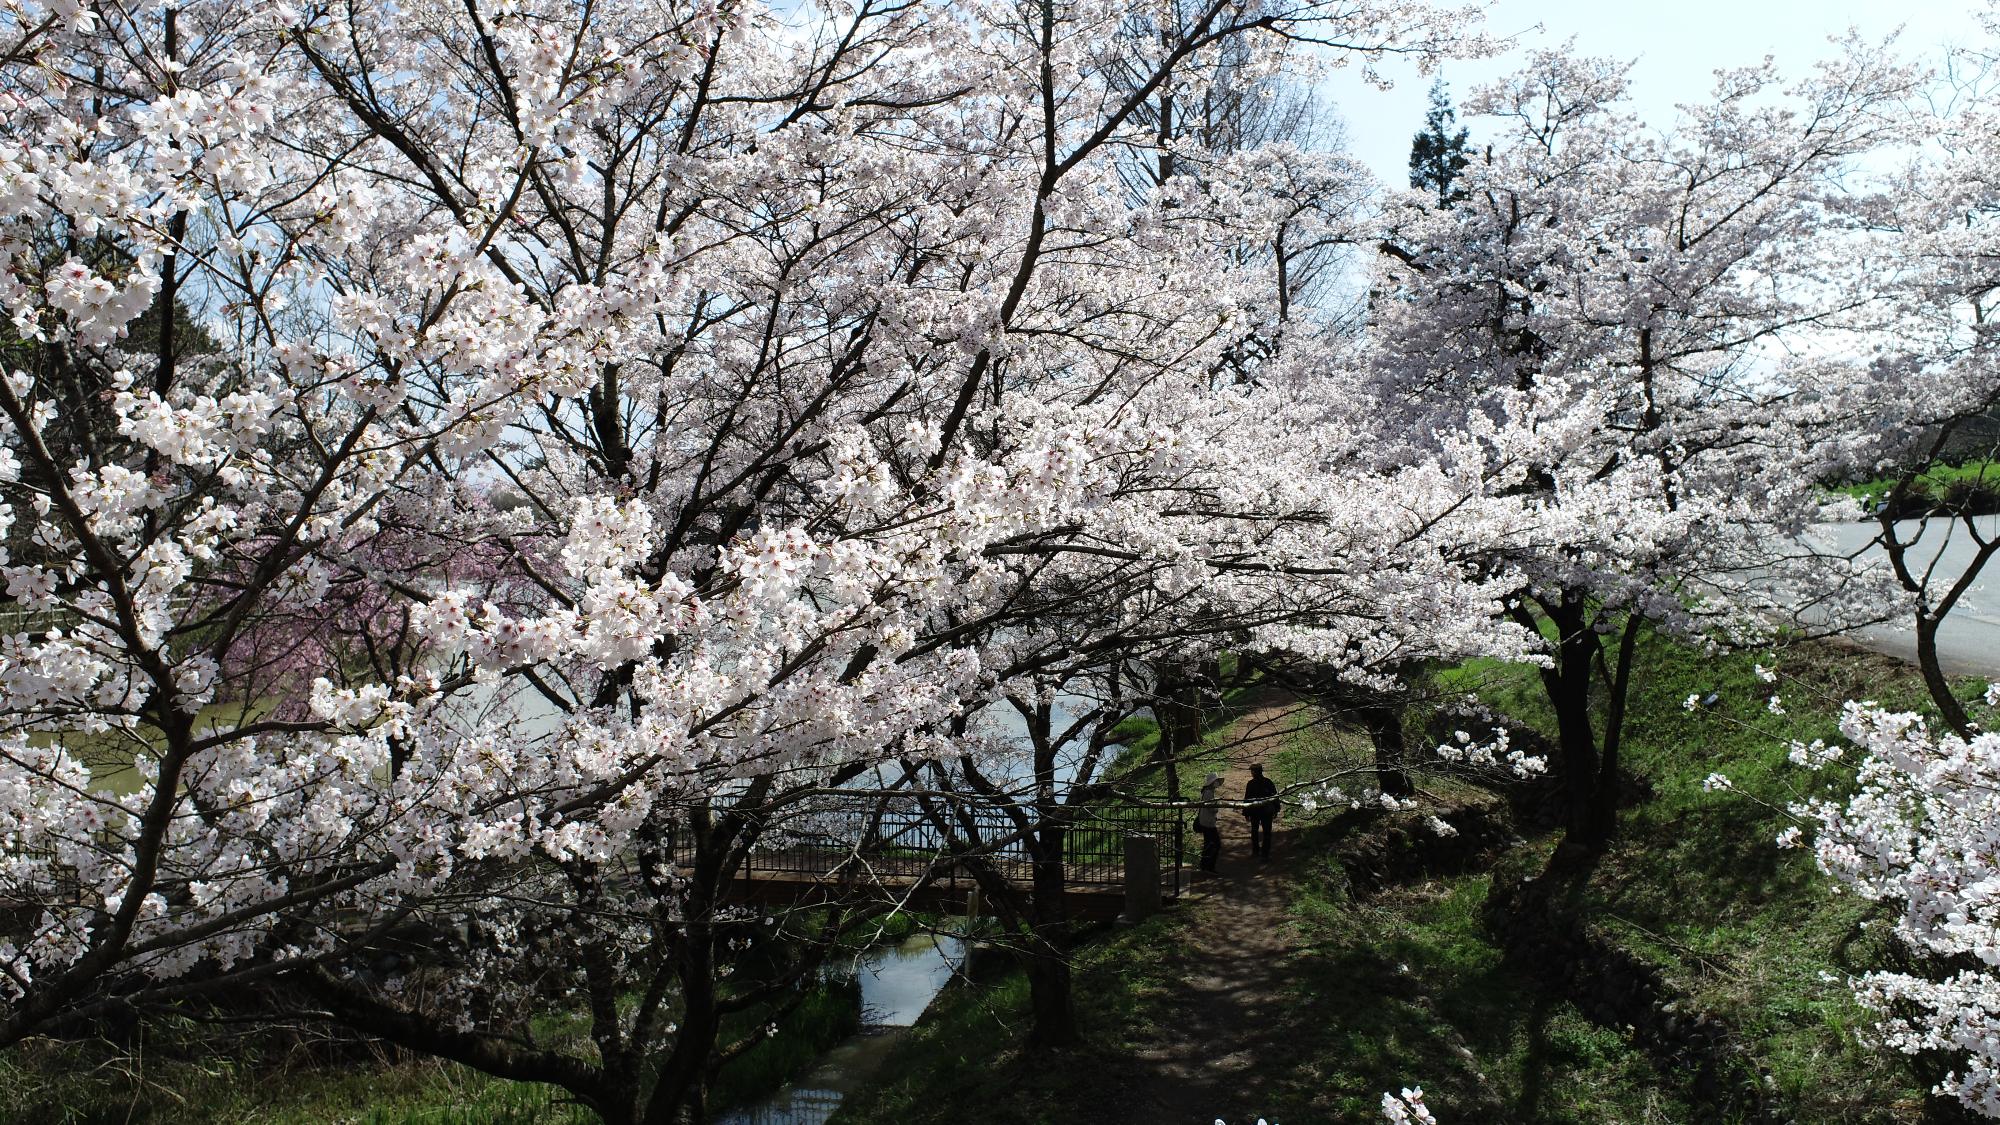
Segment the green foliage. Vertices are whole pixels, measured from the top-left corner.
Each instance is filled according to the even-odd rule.
[[[2000,462],[1978,459],[1955,465],[1935,465],[1915,478],[1904,505],[1909,515],[1935,509],[1981,512],[2000,510]],[[1837,491],[1856,498],[1869,511],[1886,501],[1899,482],[1898,478],[1882,478],[1838,487]]]
[[[1457,119],[1442,79],[1433,82],[1429,95],[1430,101],[1424,128],[1414,135],[1409,160],[1409,181],[1412,189],[1423,190],[1436,197],[1440,207],[1447,207],[1465,198],[1465,192],[1454,188],[1454,182],[1468,162],[1468,130],[1462,127],[1454,128]]]

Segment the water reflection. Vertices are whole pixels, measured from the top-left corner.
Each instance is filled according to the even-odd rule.
[[[952,975],[963,956],[963,944],[957,937],[918,935],[893,946],[878,947],[861,954],[854,969],[861,982],[864,1026],[905,1028],[914,1024]]]
[[[826,1053],[811,1072],[756,1105],[721,1116],[718,1125],[825,1125],[846,1096],[876,1074],[908,1027],[915,1023],[963,960],[964,946],[958,938],[918,935],[898,944],[870,949],[859,956],[849,970],[858,977],[862,993],[863,1029]]]

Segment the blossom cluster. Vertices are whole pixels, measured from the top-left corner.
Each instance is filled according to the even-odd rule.
[[[1812,848],[1819,867],[1860,896],[1894,907],[1894,936],[1918,954],[1952,968],[1934,975],[1909,970],[1860,973],[1852,982],[1856,996],[1879,1015],[1877,1032],[1886,1047],[1909,1054],[1940,1052],[1954,1061],[1939,1089],[1985,1116],[2000,1115],[2000,925],[2000,890],[1994,857],[2000,848],[2000,734],[1984,732],[1969,737],[1933,731],[1921,716],[1851,702],[1842,714],[1841,731],[1859,754],[1857,790],[1844,800],[1817,797],[1793,809],[1814,828]],[[1839,756],[1822,750],[1799,755],[1810,766],[1821,767]]]

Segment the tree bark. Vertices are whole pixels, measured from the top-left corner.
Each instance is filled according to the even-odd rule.
[[[1566,807],[1566,834],[1569,841],[1591,850],[1601,849],[1610,839],[1615,820],[1616,780],[1604,778],[1590,704],[1591,671],[1599,647],[1580,594],[1566,593],[1560,602],[1546,608],[1558,631],[1555,667],[1543,671],[1543,681],[1557,720],[1558,760]]]
[[[1032,1013],[1031,1044],[1040,1047],[1067,1047],[1078,1041],[1069,957],[1064,858],[1067,813],[1056,799],[1056,759],[1051,727],[1051,709],[1045,702],[1035,717],[1036,827],[1030,838],[1032,868],[1031,903],[1032,930],[1028,966]]]
[[[1202,739],[1201,684],[1197,679],[1186,675],[1183,669],[1162,667],[1155,702],[1155,716],[1160,732],[1154,748],[1154,758],[1164,767],[1168,800],[1178,801],[1182,796],[1178,768],[1181,758]]]
[[[697,843],[685,905],[685,918],[674,951],[672,970],[680,983],[681,1007],[673,1047],[656,1074],[647,1094],[644,1125],[676,1125],[698,1119],[702,1113],[702,1089],[708,1065],[716,1050],[721,1024],[721,997],[716,986],[715,930],[708,920],[727,872],[729,843],[738,827],[728,813],[719,827],[702,809],[695,809],[689,826]]]
[[[1032,1021],[1029,1041],[1032,1046],[1045,1049],[1065,1048],[1075,1045],[1080,1039],[1075,1008],[1071,968],[1066,950],[1049,947],[1038,940],[1028,952],[1026,968],[1029,981]]]
[[[1938,631],[1944,617],[1920,609],[1915,616],[1915,636],[1919,668],[1928,693],[1949,728],[1961,735],[1969,734],[1973,729],[1969,714],[1953,692],[1949,678],[1942,668],[1938,648]]]
[[[1407,752],[1403,729],[1403,708],[1399,704],[1377,700],[1357,708],[1358,718],[1370,735],[1374,748],[1378,785],[1384,793],[1400,798],[1406,798],[1414,794],[1415,789],[1407,771]]]

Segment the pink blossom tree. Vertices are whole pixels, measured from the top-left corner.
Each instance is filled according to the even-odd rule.
[[[611,1122],[698,1119],[728,1012],[781,1010],[812,961],[742,987],[722,983],[757,921],[728,895],[737,868],[829,789],[870,782],[878,765],[960,755],[953,721],[1037,674],[1022,628],[1078,589],[1124,615],[1091,642],[1109,651],[1231,631],[1345,660],[1383,620],[1408,637],[1494,595],[1459,536],[1482,539],[1480,457],[1445,453],[1321,494],[1329,444],[1358,408],[1341,380],[1303,418],[1283,409],[1319,361],[1305,345],[1260,360],[1258,381],[1220,390],[1211,375],[1270,310],[1268,279],[1239,249],[1299,220],[1267,158],[1220,163],[1198,194],[1172,178],[1135,199],[1123,158],[1160,142],[1137,112],[1164,91],[1199,91],[1219,65],[1277,68],[1322,42],[1352,58],[1484,49],[1465,14],[1418,4],[1208,4],[1166,13],[1138,35],[1128,6],[838,4],[784,13],[755,4],[82,5],[9,0],[0,19],[0,297],[16,333],[95,373],[110,403],[81,462],[66,465],[44,437],[83,406],[38,370],[0,372],[0,503],[7,598],[35,620],[0,643],[0,1041],[277,979],[305,990],[327,1017],[411,1049],[561,1089]],[[219,348],[134,355],[127,326],[161,299],[188,307]],[[580,1014],[587,1047],[537,1037],[531,1017],[556,1005]],[[48,248],[109,237],[130,268]],[[1448,645],[1513,637],[1482,611]],[[382,956],[414,933],[421,956]]]
[[[1448,208],[1416,195],[1405,197],[1380,255],[1373,326],[1384,406],[1412,430],[1480,444],[1495,467],[1491,494],[1520,504],[1523,536],[1492,558],[1525,582],[1508,613],[1546,643],[1542,680],[1559,727],[1555,770],[1568,795],[1568,837],[1582,847],[1600,847],[1614,830],[1623,717],[1639,632],[1650,626],[1721,641],[1744,638],[1805,601],[1836,621],[1880,614],[1879,594],[1857,565],[1804,544],[1801,531],[1831,508],[1817,485],[1827,463],[1819,438],[1788,405],[1823,373],[1785,356],[1822,337],[1874,327],[1881,316],[1866,257],[1851,253],[1857,224],[1843,219],[1843,180],[1858,159],[1899,137],[1899,102],[1916,77],[1883,50],[1851,43],[1846,54],[1787,90],[1768,66],[1719,73],[1714,98],[1657,133],[1622,110],[1627,67],[1614,62],[1541,52],[1521,74],[1475,94],[1467,109],[1496,121],[1497,140],[1454,181],[1464,197]]]
[[[1874,1035],[1887,1050],[1949,1060],[1938,1090],[1985,1117],[2000,1116],[1995,1030],[2000,1021],[2000,930],[1992,902],[1996,879],[1993,800],[2000,743],[1991,732],[2000,688],[1972,697],[1950,676],[1940,653],[1939,631],[1983,580],[2000,546],[1989,516],[1970,506],[1936,505],[1916,498],[1921,476],[1941,464],[1992,456],[1991,437],[1979,437],[2000,395],[1990,314],[1996,279],[1993,269],[1995,120],[1990,87],[1976,80],[1993,58],[1990,44],[1955,53],[1941,75],[1909,109],[1905,159],[1856,213],[1874,236],[1880,298],[1893,312],[1866,363],[1827,385],[1817,402],[1801,405],[1822,429],[1835,471],[1850,479],[1888,475],[1891,487],[1872,515],[1878,546],[1904,598],[1900,616],[1910,629],[1930,705],[1926,714],[1890,710],[1870,701],[1850,701],[1841,719],[1844,744],[1793,745],[1793,762],[1832,775],[1826,790],[1792,808],[1802,822],[1779,838],[1781,847],[1809,842],[1820,868],[1853,893],[1886,905],[1899,963],[1852,977],[1855,998],[1878,1016]],[[1947,557],[1940,543],[1964,544],[1964,553]]]

